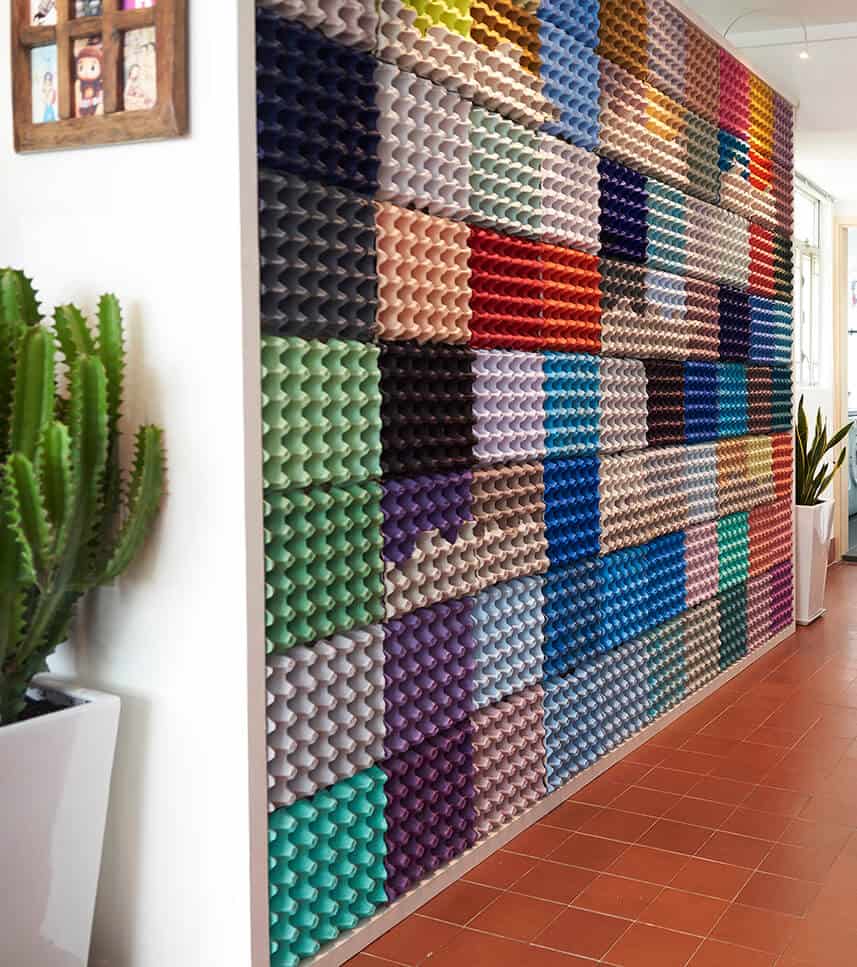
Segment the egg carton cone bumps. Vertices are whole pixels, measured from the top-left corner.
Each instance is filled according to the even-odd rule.
[[[545,418],[545,380],[542,355],[534,353],[510,351],[475,350],[473,363],[474,385],[474,431],[476,439],[474,455],[481,465],[510,460],[525,460],[544,456],[546,443]]]
[[[600,562],[598,558],[592,557],[561,566],[553,566],[544,579],[544,675],[558,676],[570,673],[577,665],[598,653],[602,646],[600,635],[600,610],[601,605],[599,576]]]
[[[545,646],[544,616],[545,596],[543,586],[546,579],[540,576],[528,576],[499,583],[482,591],[473,598],[472,612],[474,651],[473,694],[474,709],[480,709],[541,681]]]
[[[382,404],[382,470],[387,475],[405,475],[467,468],[474,464],[474,353],[465,347],[407,342],[387,342],[382,344],[380,357]]]
[[[386,830],[387,897],[391,901],[402,895],[434,871],[458,856],[475,843],[477,836],[475,824],[472,727],[469,721],[463,721],[388,759],[382,767],[388,778],[386,787],[387,803],[384,815]]]
[[[383,507],[385,603],[387,618],[438,602],[478,592],[484,587],[473,515],[472,472],[439,474],[393,480],[384,483]]]
[[[388,64],[378,64],[374,70],[378,92],[379,165],[377,198],[447,217],[463,218],[469,213],[470,119],[471,105],[459,95],[431,81]]]
[[[264,335],[262,339],[262,411],[264,460],[263,471],[266,486],[272,488],[300,487],[320,483],[340,483],[381,475],[381,391],[378,347],[358,342],[332,339],[326,342]]]
[[[371,767],[384,757],[384,635],[380,625],[373,625],[306,646],[296,646],[283,655],[270,656],[268,660],[268,740],[269,806],[274,809],[313,795],[316,791]]]
[[[619,452],[646,448],[648,398],[645,365],[641,360],[604,358],[599,359],[600,377],[599,449],[602,453]]]
[[[298,175],[326,184],[333,184],[371,196],[377,188],[379,138],[375,59],[368,54],[336,43],[296,22],[288,21],[265,9],[257,9],[257,111],[259,166]]]
[[[549,565],[545,518],[545,489],[542,463],[532,462],[476,469],[473,475],[473,503],[474,527],[482,586],[547,571]]]
[[[719,672],[720,612],[720,602],[717,597],[713,597],[691,608],[682,615],[681,619],[684,630],[686,690],[689,695],[715,678]]]
[[[473,731],[474,792],[475,825],[478,835],[484,836],[502,827],[546,795],[543,693],[541,685],[536,684],[471,715]]]
[[[593,456],[574,459],[549,459],[544,465],[545,515],[548,544],[548,556],[552,567],[569,563],[598,553],[600,528],[598,483],[599,479],[599,460]]]
[[[540,135],[489,110],[474,105],[470,115],[470,206],[474,223],[509,234],[538,238],[541,229],[542,196]]]
[[[267,8],[288,19],[299,21],[308,27],[319,30],[332,40],[345,45],[370,50],[374,47],[378,24],[378,15],[374,3],[369,0],[302,0],[258,0],[258,5]]]
[[[263,330],[271,335],[370,340],[374,334],[377,303],[375,210],[371,200],[348,190],[307,180],[299,175],[259,170],[259,216],[261,276],[261,309]]]
[[[388,754],[398,754],[457,723],[464,721],[473,709],[473,627],[470,598],[464,598],[437,604],[388,621],[384,627],[384,689],[386,731],[385,742]]]
[[[302,800],[272,812],[269,817],[271,960],[273,967],[294,967],[367,917],[386,901],[385,791],[386,776],[379,767],[373,767]]]
[[[383,586],[381,486],[370,482],[267,494],[265,505],[267,647],[269,652],[281,653],[296,644],[306,643],[378,621],[384,614]]]
[[[389,203],[378,203],[375,207],[378,282],[377,335],[383,340],[413,340],[419,343],[434,342],[453,344],[469,342],[472,318],[468,236],[467,225],[417,211],[410,211]]]
[[[540,139],[542,203],[540,235],[546,241],[596,255],[600,249],[599,232],[599,183],[598,160],[594,153],[555,137],[545,135]]]

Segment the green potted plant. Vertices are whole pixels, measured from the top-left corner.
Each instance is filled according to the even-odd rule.
[[[820,408],[817,412],[813,434],[811,440],[803,397],[800,398],[795,429],[795,492],[796,508],[795,531],[796,619],[799,624],[809,624],[824,613],[824,598],[830,541],[832,535],[834,502],[832,498],[824,496],[830,483],[844,462],[846,451],[842,448],[832,464],[824,458],[845,440],[853,423],[847,423],[830,438]]]
[[[123,394],[124,348],[120,307],[114,295],[102,296],[94,327],[74,305],[57,308],[50,326],[42,320],[35,290],[21,271],[0,270],[0,794],[4,817],[0,832],[0,964],[86,965],[119,713],[118,698],[64,685],[43,676],[51,652],[66,639],[77,602],[88,592],[117,578],[137,554],[157,513],[165,484],[162,430],[146,425],[137,431],[133,466],[126,476],[120,465],[120,422]]]

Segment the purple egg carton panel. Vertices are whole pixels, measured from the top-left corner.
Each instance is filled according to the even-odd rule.
[[[463,525],[472,519],[472,472],[465,472],[425,475],[387,481],[383,485],[382,509],[383,515],[383,555],[385,559],[399,565],[408,560],[413,554],[420,534],[435,531],[451,544],[456,540]]]
[[[385,788],[387,803],[385,811],[387,854],[385,860],[387,872],[386,891],[390,901],[399,897],[437,869],[461,854],[476,842],[474,799],[472,725],[466,720],[432,736],[401,753],[391,756],[381,766],[387,777]]]
[[[396,755],[466,719],[473,709],[473,686],[475,661],[472,612],[472,599],[465,598],[435,604],[390,620],[384,625],[384,656],[385,750],[388,755]]]

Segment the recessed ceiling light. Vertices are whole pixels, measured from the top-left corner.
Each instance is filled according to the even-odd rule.
[[[801,60],[806,60],[810,59],[810,55],[808,50],[805,48],[800,51],[799,56]]]

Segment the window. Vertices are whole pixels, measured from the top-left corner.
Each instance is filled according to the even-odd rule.
[[[805,386],[817,386],[820,381],[820,356],[821,305],[820,292],[821,256],[820,243],[821,200],[816,194],[796,185],[794,201],[794,235],[796,276],[795,301],[795,354],[796,377],[799,384]]]

